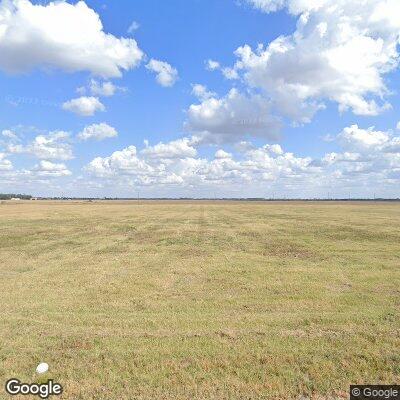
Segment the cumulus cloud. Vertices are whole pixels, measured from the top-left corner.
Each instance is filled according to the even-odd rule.
[[[351,152],[337,153],[333,152],[327,154],[322,158],[322,162],[327,165],[331,165],[336,163],[345,162],[355,162],[364,161],[359,153],[349,153]]]
[[[114,95],[118,92],[123,92],[127,91],[127,88],[118,86],[113,83],[114,82],[108,81],[100,81],[95,79],[91,79],[87,86],[81,86],[76,89],[77,93],[83,96],[88,93],[96,97],[110,97]]]
[[[220,68],[220,63],[214,60],[208,59],[210,60],[207,60],[205,64],[206,64],[206,69],[210,71],[212,71],[216,70]]]
[[[232,158],[232,154],[225,151],[221,149],[219,149],[215,154],[215,159],[228,159]]]
[[[119,38],[104,32],[99,15],[82,1],[72,4],[63,1],[51,2],[45,5],[33,4],[28,0],[2,0],[0,4],[0,52],[2,56],[0,60],[0,69],[13,73],[25,72],[35,67],[55,67],[69,72],[82,71],[88,71],[96,75],[104,77],[120,77],[123,70],[129,70],[137,66],[143,58],[143,53],[138,46],[135,40],[131,38]]]
[[[86,166],[85,170],[97,177],[109,177],[115,175],[116,173],[124,175],[130,175],[135,174],[139,176],[153,173],[153,169],[137,156],[137,151],[135,146],[130,146],[122,150],[114,152],[111,156],[102,158],[101,156],[94,159]]]
[[[93,79],[90,82],[90,89],[91,93],[95,96],[104,96],[108,97],[114,95],[118,89],[118,87],[111,82],[108,81],[104,82],[99,82]]]
[[[213,71],[220,70],[225,78],[229,80],[236,80],[240,78],[240,76],[236,68],[226,67],[220,66],[222,65],[218,62],[210,59],[205,62],[206,68],[209,71]]]
[[[181,157],[175,156],[171,157],[171,151],[167,150],[167,155],[165,150],[171,146],[167,143],[158,145],[158,150],[157,157],[153,157],[154,153],[147,153],[144,148],[139,154],[135,146],[130,146],[120,151],[116,151],[108,157],[98,157],[93,160],[85,167],[85,171],[93,178],[107,179],[122,182],[128,185],[138,185],[142,186],[155,185],[184,185],[185,181],[195,168],[202,162],[194,158],[186,157],[183,153]],[[163,159],[158,157],[161,149],[161,157],[168,157]],[[160,148],[163,144],[166,148]]]
[[[11,161],[7,160],[5,154],[0,152],[0,171],[7,171],[12,170],[13,167]]]
[[[115,128],[105,123],[100,123],[98,124],[93,124],[85,127],[77,136],[79,140],[86,141],[92,139],[99,141],[109,138],[117,137],[118,133]]]
[[[326,154],[321,160],[321,165],[324,166],[325,173],[331,171],[338,178],[342,178],[363,180],[366,185],[380,187],[384,181],[390,182],[396,179],[392,172],[400,170],[400,137],[395,135],[390,131],[388,132],[378,131],[371,127],[367,129],[363,129],[355,125],[346,128],[336,136],[336,140],[343,150],[343,152],[335,152]]]
[[[359,125],[354,125],[345,128],[338,136],[339,141],[344,148],[360,152],[381,150],[388,145],[391,141],[390,136],[388,132],[376,131],[373,126],[367,129],[362,129],[357,126]]]
[[[197,88],[194,92],[202,101],[198,104],[192,104],[189,108],[187,112],[188,119],[185,125],[189,131],[197,133],[201,135],[205,141],[214,142],[228,142],[237,141],[246,136],[257,136],[269,139],[276,139],[278,135],[280,127],[279,121],[271,115],[269,102],[260,95],[246,95],[241,93],[236,89],[231,89],[225,97],[218,98],[214,93],[209,92],[204,88]]]
[[[62,106],[63,109],[85,117],[92,116],[98,111],[105,111],[105,106],[101,103],[97,97],[89,96],[91,97],[84,96],[77,98],[64,102]]]
[[[41,159],[51,160],[55,159],[64,160],[68,160],[73,158],[72,146],[69,142],[69,133],[62,131],[55,131],[45,135],[37,135],[31,142],[24,144],[16,144],[10,141],[6,146],[6,152],[14,154],[29,154]]]
[[[357,115],[376,115],[391,106],[381,99],[389,92],[383,79],[387,73],[397,68],[399,57],[397,49],[400,32],[400,20],[395,17],[400,11],[400,3],[395,0],[364,0],[360,3],[346,0],[320,0],[311,2],[300,0],[247,0],[256,7],[266,12],[272,12],[285,7],[298,18],[296,31],[291,36],[281,36],[267,45],[259,45],[255,50],[246,44],[237,49],[235,53],[238,59],[233,69],[242,74],[245,80],[250,86],[262,89],[272,100],[281,113],[301,122],[308,122],[316,111],[324,106],[325,100],[337,103],[340,111],[350,110]]]
[[[335,190],[339,195],[348,197],[348,191],[356,188],[367,192],[372,187],[389,187],[396,190],[400,177],[400,138],[391,131],[385,132],[378,131],[373,128],[363,129],[354,125],[346,128],[335,136],[334,140],[343,148],[342,152],[326,154],[319,158],[299,156],[284,150],[279,144],[267,144],[259,148],[248,142],[242,142],[238,153],[229,152],[222,148],[218,149],[213,157],[200,157],[194,148],[193,139],[186,138],[150,146],[146,141],[144,149],[139,150],[134,146],[130,146],[107,157],[97,157],[86,166],[85,171],[94,179],[110,182],[119,182],[131,187],[174,187],[180,190],[203,190],[209,194],[211,190],[223,190],[233,193],[237,190],[239,196],[249,192],[265,194],[264,190],[280,190],[295,196],[326,195],[326,190]]]
[[[243,141],[237,142],[234,144],[234,148],[240,153],[245,153],[250,150],[254,149],[256,147],[249,141],[245,141],[241,140]]]
[[[397,193],[400,176],[400,136],[393,130],[383,131],[351,125],[331,138],[342,151],[328,153],[316,158],[297,155],[287,151],[278,144],[268,144],[258,147],[247,141],[243,141],[228,149],[220,145],[213,156],[200,156],[195,147],[200,143],[194,138],[184,138],[152,145],[145,141],[144,147],[140,149],[130,146],[104,157],[96,157],[85,166],[83,179],[87,179],[92,187],[103,188],[123,188],[128,192],[144,186],[155,195],[163,193],[173,195],[202,193],[206,196],[215,191],[221,194],[237,196],[264,196],[273,191],[295,196],[325,196],[328,191],[347,197],[349,192],[354,190],[371,195],[370,189],[386,190]],[[8,182],[15,187],[20,182],[32,182],[45,185],[46,179],[57,184],[57,178],[73,176],[65,164],[50,160],[55,159],[65,160],[71,158],[72,154],[68,154],[68,135],[64,132],[54,132],[47,135],[39,135],[31,143],[11,143],[0,156],[0,183]],[[13,168],[7,156],[25,153],[37,156],[42,160],[30,170]]]
[[[169,64],[169,63],[161,61],[155,59],[151,59],[149,63],[145,67],[156,74],[156,80],[161,86],[166,87],[170,87],[174,85],[178,78],[178,71]]]
[[[39,164],[34,167],[33,170],[38,176],[47,177],[52,177],[56,178],[61,177],[68,176],[72,175],[71,171],[69,171],[65,164],[61,163],[53,163],[49,161],[43,160],[38,163]]]
[[[158,159],[169,159],[191,157],[195,157],[197,153],[196,149],[192,145],[190,139],[184,138],[166,143],[161,142],[153,146],[148,146],[139,153],[144,156],[149,158]]]
[[[206,86],[199,84],[193,84],[192,87],[192,94],[196,97],[201,100],[206,100],[212,97],[216,97],[216,93],[209,91]]]
[[[189,144],[188,138],[167,143],[161,143],[151,148],[147,147],[138,152],[135,146],[130,146],[120,151],[114,152],[111,156],[102,158],[98,157],[91,161],[85,168],[86,172],[94,177],[110,179],[128,179],[135,185],[178,185],[184,187],[202,185],[209,185],[249,184],[265,180],[269,181],[283,176],[288,178],[293,177],[300,173],[307,173],[315,168],[311,166],[311,158],[298,158],[290,153],[284,153],[279,147],[267,145],[247,152],[243,160],[235,160],[232,154],[220,149],[215,154],[214,159],[198,158],[195,150]]]
[[[225,78],[229,80],[234,80],[239,79],[239,75],[236,69],[227,67],[223,68],[222,69],[222,73]]]

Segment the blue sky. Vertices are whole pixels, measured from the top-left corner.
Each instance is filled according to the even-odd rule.
[[[400,154],[398,103],[398,48],[400,31],[399,6],[395,0],[364,0],[361,6],[347,0],[311,2],[296,0],[209,0],[133,1],[39,2],[24,0],[2,1],[0,8],[0,82],[3,92],[0,103],[0,192],[24,192],[36,195],[107,196],[152,196],[239,197],[283,195],[293,197],[324,197],[329,192],[336,196],[399,196]]]

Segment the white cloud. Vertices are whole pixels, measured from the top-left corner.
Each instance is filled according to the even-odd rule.
[[[300,174],[308,174],[316,170],[311,164],[311,158],[298,158],[290,153],[284,153],[279,146],[266,146],[246,152],[243,160],[235,160],[233,154],[229,153],[222,149],[217,150],[214,159],[197,158],[197,152],[188,145],[188,138],[167,143],[161,143],[151,148],[147,147],[139,152],[132,146],[114,153],[108,157],[97,157],[86,166],[85,170],[95,178],[121,180],[136,186],[157,185],[178,185],[182,187],[211,187],[216,184],[226,187],[233,184],[242,185],[259,184],[264,180],[272,181],[282,177],[290,179]]]
[[[136,21],[132,21],[132,22],[128,28],[127,31],[127,33],[131,34],[133,33],[140,28],[140,24]]]
[[[71,171],[69,171],[65,164],[61,163],[53,163],[49,161],[43,160],[39,162],[39,164],[34,167],[33,170],[38,176],[47,177],[55,177],[53,178],[68,176],[72,175]]]
[[[366,129],[359,128],[356,124],[346,128],[336,136],[337,143],[345,150],[341,153],[334,152],[326,154],[321,160],[321,164],[324,168],[324,175],[330,174],[340,180],[347,180],[350,187],[362,183],[367,187],[372,188],[379,189],[386,183],[393,183],[397,178],[393,172],[400,170],[400,136],[393,136],[392,132],[375,131],[373,127]]]
[[[69,133],[62,131],[50,132],[48,135],[39,135],[34,138],[32,142],[25,144],[16,144],[11,142],[6,145],[6,152],[14,154],[29,154],[41,159],[51,160],[50,159],[68,160],[73,158],[72,147],[68,141],[69,139]]]
[[[76,92],[82,96],[83,96],[87,93],[89,93],[96,97],[110,97],[114,95],[119,91],[124,92],[128,90],[124,87],[116,86],[112,81],[99,81],[95,79],[91,79],[87,87],[83,86],[76,88]]]
[[[225,67],[226,68],[222,68],[222,73],[225,78],[229,80],[234,80],[239,79],[239,75],[237,71],[233,68]]]
[[[355,162],[364,161],[359,153],[352,153],[348,152],[340,153],[333,152],[325,155],[322,159],[322,163],[329,165],[330,165],[341,162]]]
[[[276,139],[280,128],[280,123],[270,113],[270,107],[268,101],[259,95],[245,95],[241,93],[236,89],[231,89],[225,97],[218,98],[212,93],[200,90],[197,90],[198,94],[207,93],[203,98],[200,104],[192,104],[187,111],[188,119],[186,123],[186,129],[202,135],[205,141],[217,142],[232,141],[236,141],[246,136],[258,136],[271,139],[272,138]]]
[[[6,155],[4,153],[0,153],[0,171],[7,171],[12,170],[13,167],[11,161],[10,161],[6,159]]]
[[[247,2],[254,6],[256,8],[264,12],[268,13],[277,11],[285,7],[288,2],[287,0],[247,0]]]
[[[148,146],[139,153],[146,157],[156,159],[154,158],[165,159],[181,158],[190,157],[195,157],[197,153],[196,149],[192,146],[188,138],[184,138],[166,143],[161,142],[153,146]]]
[[[200,157],[193,147],[193,139],[183,139],[151,146],[146,142],[144,149],[138,151],[134,145],[113,153],[108,157],[97,157],[86,166],[86,172],[94,179],[131,188],[146,187],[171,195],[179,193],[202,193],[206,196],[214,191],[237,196],[264,195],[276,191],[293,196],[318,196],[325,197],[328,190],[338,196],[347,197],[350,192],[357,190],[372,197],[371,190],[386,190],[396,193],[400,177],[400,136],[394,136],[391,131],[385,132],[376,131],[372,128],[364,129],[354,125],[346,128],[335,137],[335,141],[343,148],[343,152],[329,153],[319,158],[303,157],[285,151],[279,144],[267,144],[258,148],[248,142],[242,142],[238,153],[231,153],[222,148],[218,149],[213,157],[208,158]],[[175,188],[168,192],[167,187]]]
[[[234,144],[234,148],[240,153],[245,153],[255,148],[255,147],[251,142],[247,141],[241,141]]]
[[[369,195],[386,193],[397,194],[400,180],[400,137],[390,130],[386,132],[372,128],[364,129],[355,125],[344,128],[333,140],[342,147],[342,151],[328,153],[318,158],[297,155],[286,151],[279,144],[268,144],[258,147],[249,142],[241,142],[230,151],[220,146],[213,156],[200,156],[195,148],[199,143],[195,138],[184,138],[167,142],[162,142],[152,146],[146,141],[144,148],[138,150],[135,146],[129,146],[106,157],[97,157],[87,164],[82,177],[61,182],[56,179],[72,177],[71,173],[64,163],[49,161],[53,159],[69,159],[65,155],[67,148],[61,151],[62,145],[68,144],[68,135],[64,132],[54,132],[47,135],[39,135],[34,141],[27,144],[10,144],[5,153],[0,153],[0,182],[2,186],[19,187],[22,181],[26,187],[54,189],[62,193],[67,187],[73,190],[90,188],[95,188],[100,196],[107,186],[111,195],[119,190],[132,194],[139,188],[148,195],[189,196],[210,196],[214,191],[219,195],[242,197],[255,196],[270,196],[273,192],[299,197],[325,196],[328,191],[337,196],[347,197],[349,193]],[[12,154],[15,158],[19,154],[26,153],[36,155],[42,160],[30,170],[13,168],[6,155]]]
[[[373,150],[380,150],[386,145],[390,142],[390,137],[387,132],[377,131],[374,130],[374,126],[368,129],[362,129],[357,126],[359,125],[354,125],[345,128],[338,136],[339,141],[343,146],[344,148],[356,151],[361,151],[361,152]]]
[[[13,131],[9,130],[3,130],[1,133],[4,138],[10,139],[14,141],[18,141],[19,139],[18,137]]]
[[[206,61],[206,69],[212,71],[216,70],[220,68],[220,63],[216,61],[210,59]]]
[[[97,123],[99,124],[94,124],[87,126],[77,135],[78,139],[84,141],[92,139],[99,141],[109,138],[117,137],[118,133],[115,128],[105,123]]]
[[[93,79],[90,82],[90,90],[92,95],[97,96],[104,96],[108,97],[114,95],[118,89],[118,87],[111,82],[108,81],[104,82],[99,82]]]
[[[57,131],[53,132],[46,136],[44,135],[40,135],[35,138],[31,145],[28,146],[28,151],[32,154],[39,158],[53,159],[68,160],[73,158],[72,149],[71,145],[65,141],[70,137],[68,133],[61,131]]]
[[[137,151],[135,146],[130,146],[120,151],[116,151],[109,157],[101,158],[103,157],[98,157],[91,161],[86,167],[86,171],[98,177],[109,177],[115,175],[116,173],[124,175],[136,175],[140,176],[154,173],[154,170],[142,160],[138,158]]]
[[[359,115],[376,115],[391,106],[380,99],[388,93],[384,80],[384,75],[398,67],[399,57],[397,47],[400,31],[400,19],[393,17],[399,14],[400,4],[397,0],[364,0],[360,3],[346,0],[318,0],[313,2],[301,0],[248,0],[256,7],[266,12],[271,12],[286,6],[293,15],[299,15],[296,32],[292,35],[279,37],[266,46],[261,45],[255,49],[245,45],[237,49],[236,53],[238,60],[234,67],[237,72],[241,72],[249,86],[260,88],[271,98],[280,112],[298,121],[308,122],[316,111],[321,108],[326,100],[337,103],[340,111],[350,110]]]
[[[24,72],[36,67],[55,67],[69,72],[82,71],[88,71],[96,75],[104,77],[120,77],[123,70],[129,70],[137,66],[143,58],[143,53],[139,48],[135,40],[131,38],[119,38],[104,32],[99,15],[82,1],[72,4],[63,1],[51,2],[46,5],[34,5],[28,0],[3,0],[0,4],[0,51],[2,55],[0,59],[0,69],[13,73]]]
[[[156,79],[158,83],[162,86],[166,87],[170,87],[174,85],[178,78],[178,71],[166,62],[161,61],[153,59],[151,59],[149,63],[145,67],[156,74]]]
[[[232,158],[232,154],[225,151],[221,149],[219,149],[215,154],[215,158],[218,159],[228,159]]]
[[[206,69],[210,71],[222,70],[221,71],[222,73],[225,78],[229,80],[236,80],[240,78],[238,71],[234,68],[228,67],[222,67],[220,63],[216,61],[210,59],[206,61]]]
[[[82,96],[83,97],[76,98],[63,103],[62,108],[65,110],[70,111],[78,115],[86,117],[94,115],[97,111],[105,111],[105,106],[100,102],[98,98],[91,96],[92,97]]]
[[[206,86],[199,84],[193,84],[192,87],[192,94],[201,100],[206,100],[212,97],[216,97],[216,93],[209,91],[208,90]]]

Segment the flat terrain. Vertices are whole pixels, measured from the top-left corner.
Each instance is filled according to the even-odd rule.
[[[83,400],[174,399],[296,399],[300,398],[325,399],[347,398],[349,383],[400,383],[400,203],[392,203],[130,202],[33,202],[1,202],[0,208],[0,380],[3,387],[7,378],[15,377],[28,382],[53,378],[64,386],[63,399]],[[39,378],[34,372],[39,361],[50,363],[49,373]],[[10,399],[0,387],[0,398]]]

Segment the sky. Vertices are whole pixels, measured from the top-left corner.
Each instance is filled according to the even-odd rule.
[[[39,196],[140,197],[256,197],[321,198],[400,197],[400,159],[399,70],[400,2],[396,0],[195,0],[144,1],[117,0],[58,1],[0,0],[0,193],[23,193]]]

